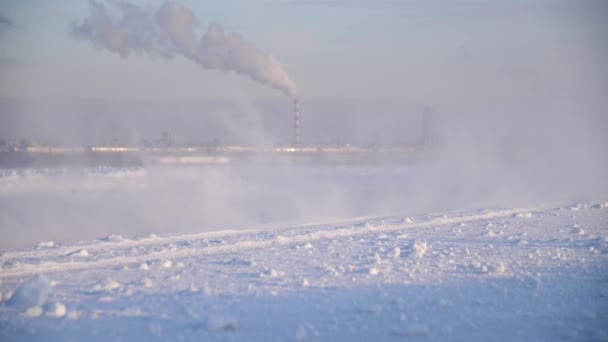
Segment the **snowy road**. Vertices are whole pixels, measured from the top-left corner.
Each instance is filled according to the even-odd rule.
[[[409,217],[366,218],[349,222],[256,230],[227,231],[184,235],[154,235],[131,239],[115,236],[72,244],[44,242],[33,248],[3,251],[0,255],[0,341],[29,340],[325,340],[545,340],[608,340],[608,203],[592,202],[568,205],[472,211]]]

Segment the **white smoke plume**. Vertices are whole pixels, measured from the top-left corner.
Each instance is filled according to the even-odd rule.
[[[196,29],[198,22],[193,12],[183,5],[170,1],[166,2],[158,8],[142,7],[125,2],[116,3],[117,12],[113,13],[98,1],[90,0],[90,16],[72,25],[73,36],[88,40],[96,46],[104,48],[125,58],[134,53],[142,53],[151,56],[169,59],[176,55],[181,55],[199,64],[204,68],[236,72],[250,77],[254,80],[280,90],[292,98],[296,98],[296,86],[282,66],[274,56],[257,48],[238,34],[225,32],[221,25],[212,22],[205,33],[198,39]]]

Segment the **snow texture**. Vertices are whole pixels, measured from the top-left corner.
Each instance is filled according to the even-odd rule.
[[[608,339],[608,210],[604,201],[517,209],[498,209],[452,212],[405,217],[370,218],[343,223],[285,227],[271,230],[242,230],[179,235],[111,236],[103,239],[71,243],[42,243],[30,248],[7,250],[0,252],[0,341],[111,340],[181,341],[235,340],[274,341],[464,340],[481,341],[599,341]]]

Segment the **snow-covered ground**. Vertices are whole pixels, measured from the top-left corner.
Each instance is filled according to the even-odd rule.
[[[148,340],[179,341],[239,340],[274,341],[466,340],[545,341],[608,340],[608,202],[599,201],[513,209],[470,210],[403,217],[366,218],[334,223],[267,229],[152,235],[130,238],[114,235],[101,239],[71,243],[44,241],[33,247],[4,250],[0,256],[0,341],[37,340],[43,341]]]

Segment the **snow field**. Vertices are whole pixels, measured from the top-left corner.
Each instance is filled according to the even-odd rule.
[[[136,339],[159,340],[404,340],[603,340],[608,338],[608,210],[597,203],[582,203],[571,206],[563,206],[434,214],[406,218],[394,217],[371,219],[343,224],[283,228],[271,231],[243,231],[135,238],[111,238],[68,245],[57,243],[41,247],[1,252],[0,289],[3,294],[0,306],[0,340],[47,340],[71,338],[95,340]]]

